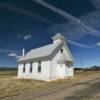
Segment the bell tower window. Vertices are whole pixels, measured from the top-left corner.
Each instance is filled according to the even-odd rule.
[[[61,53],[63,53],[63,49],[61,49]]]

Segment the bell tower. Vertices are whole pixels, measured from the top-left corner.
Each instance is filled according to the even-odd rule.
[[[64,36],[59,33],[56,34],[56,35],[52,37],[53,41],[53,44],[60,44],[61,42],[65,42],[65,40],[66,40]]]

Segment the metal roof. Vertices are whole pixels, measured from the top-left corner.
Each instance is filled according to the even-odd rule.
[[[49,56],[59,45],[49,44],[50,45],[43,46],[36,49],[34,49],[29,52],[23,57],[19,59],[19,62],[24,60],[33,59],[45,57]]]

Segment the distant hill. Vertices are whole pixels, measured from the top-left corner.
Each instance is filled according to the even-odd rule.
[[[100,71],[100,66],[93,65],[95,66],[92,66],[88,68],[74,68],[75,71],[82,71],[80,70],[89,71]]]
[[[5,67],[0,67],[0,71],[17,71],[17,68]]]

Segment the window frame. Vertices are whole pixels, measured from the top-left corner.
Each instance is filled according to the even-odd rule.
[[[38,61],[38,73],[41,73],[41,61]]]
[[[30,62],[30,68],[29,72],[32,73],[33,71],[33,62]]]
[[[23,66],[23,73],[27,72],[26,71],[26,63],[24,63]]]

